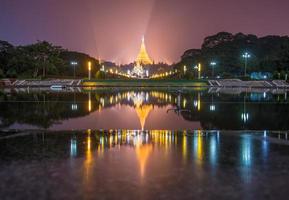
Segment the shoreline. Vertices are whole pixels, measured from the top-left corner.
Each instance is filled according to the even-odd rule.
[[[184,87],[189,88],[230,89],[289,89],[289,83],[285,81],[281,80],[264,80],[260,81],[255,80],[251,81],[244,81],[237,79],[230,79],[208,80],[148,80],[91,80],[91,81],[80,79],[62,79],[40,80],[19,80],[11,81],[8,79],[2,79],[0,82],[0,88],[50,88],[53,86],[57,86],[60,88],[81,88],[102,87],[106,87],[108,88],[113,87],[124,88],[128,87],[135,88],[139,87],[146,88],[154,88],[158,87],[163,88],[180,88]]]

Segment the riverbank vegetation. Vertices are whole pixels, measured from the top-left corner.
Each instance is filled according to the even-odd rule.
[[[235,34],[224,32],[219,33],[205,38],[201,48],[199,49],[192,49],[185,51],[176,67],[180,71],[181,76],[189,78],[196,77],[196,69],[193,68],[199,63],[202,63],[202,74],[205,76],[212,76],[213,69],[215,76],[220,76],[225,78],[245,76],[244,75],[245,58],[241,56],[247,52],[251,55],[248,59],[247,68],[248,75],[254,72],[270,73],[276,78],[285,78],[285,75],[288,74],[289,66],[289,36],[274,36],[258,37],[255,35],[246,35],[242,33]],[[185,64],[187,68],[186,72],[184,72],[183,67]],[[211,65],[212,61],[215,65]]]
[[[34,44],[22,46],[15,46],[5,41],[0,41],[0,77],[15,78],[38,78],[57,77],[74,76],[74,66],[77,77],[83,77],[87,75],[87,62],[90,61],[94,67],[92,72],[95,73],[99,69],[98,62],[96,59],[85,54],[77,52],[72,52],[62,48],[62,47],[54,45],[45,41],[39,41]],[[70,62],[77,61],[77,65],[73,66]]]

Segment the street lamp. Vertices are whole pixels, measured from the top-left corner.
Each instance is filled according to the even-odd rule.
[[[213,61],[213,62],[210,63],[210,64],[212,68],[212,77],[214,77],[214,69],[217,64],[217,63]]]
[[[73,66],[74,76],[74,80],[76,75],[75,72],[75,67],[79,64],[75,61],[71,61],[71,65]]]
[[[201,63],[199,63],[196,67],[195,65],[195,69],[197,69],[198,73],[198,79],[201,79],[201,69],[202,71]]]
[[[100,71],[105,72],[105,66],[103,64],[100,70]]]
[[[88,79],[91,80],[91,61],[89,61],[88,64]]]
[[[187,68],[187,66],[185,64],[183,68],[184,74],[186,74]]]
[[[252,57],[251,56],[248,52],[245,52],[242,56],[245,60],[245,65],[244,76],[246,77],[247,73],[246,69],[247,70],[248,59]]]

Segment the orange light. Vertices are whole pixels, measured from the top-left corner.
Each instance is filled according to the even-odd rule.
[[[89,61],[88,64],[88,70],[91,71],[91,61]]]

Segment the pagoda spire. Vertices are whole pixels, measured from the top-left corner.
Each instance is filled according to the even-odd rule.
[[[147,65],[147,64],[151,64],[153,63],[147,52],[145,45],[145,38],[143,35],[142,40],[140,51],[137,57],[136,62],[140,64]]]

